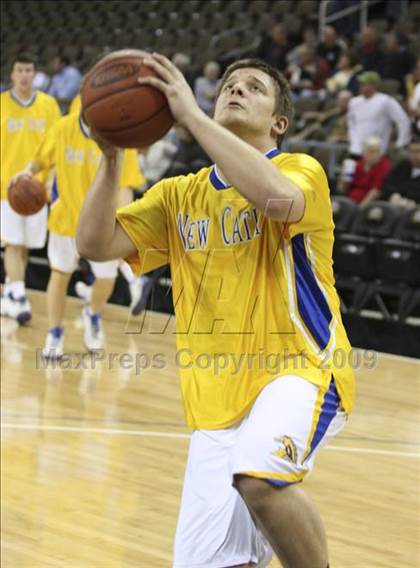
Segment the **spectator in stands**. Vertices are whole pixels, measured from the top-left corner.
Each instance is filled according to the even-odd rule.
[[[382,190],[382,198],[402,207],[410,208],[420,204],[420,136],[416,136],[411,142],[409,148],[408,159],[403,160],[395,165],[383,181]]]
[[[150,146],[145,148],[140,148],[138,152],[139,165],[142,172],[146,179],[146,188],[150,187],[162,179],[172,162],[174,156],[177,152],[178,149],[176,145],[171,142],[168,135]]]
[[[194,92],[198,104],[201,109],[209,115],[212,115],[214,106],[215,99],[220,80],[220,66],[218,62],[214,61],[209,61],[204,67],[203,72],[203,76],[196,78],[194,86]]]
[[[366,70],[371,70],[380,72],[383,58],[383,52],[378,41],[376,31],[370,27],[366,27],[361,32],[359,40],[359,45],[357,53],[358,58],[365,71]]]
[[[284,25],[280,23],[274,23],[268,33],[264,33],[258,50],[258,57],[259,57],[278,69],[282,71],[286,68],[286,56],[291,49],[291,45],[288,38]]]
[[[387,154],[393,124],[397,127],[398,135],[396,148],[404,148],[410,141],[410,120],[400,104],[392,97],[386,94],[378,92],[381,77],[375,72],[369,71],[361,74],[358,78],[361,94],[350,101],[348,116],[348,126],[350,147],[349,152],[354,158],[360,158],[364,140],[371,136],[377,136],[382,142],[382,153]]]
[[[366,205],[380,196],[383,181],[385,177],[391,169],[392,165],[389,159],[382,155],[381,143],[380,139],[372,136],[366,139],[363,146],[363,157],[357,161],[352,181],[348,184],[341,179],[341,190],[347,190],[346,195],[354,201],[362,206]]]
[[[180,70],[184,75],[190,87],[193,87],[195,78],[194,74],[191,68],[192,61],[190,55],[181,52],[177,52],[172,56],[172,61]]]
[[[414,65],[414,55],[410,50],[405,47],[400,45],[397,35],[394,33],[388,33],[385,37],[384,51],[380,73],[383,78],[388,78],[398,80],[400,84],[400,92],[405,95],[406,93],[405,77],[412,69]]]
[[[47,73],[45,71],[38,69],[35,75],[33,83],[33,88],[40,91],[47,92],[51,81],[51,79]]]
[[[326,87],[330,95],[331,94],[335,94],[342,89],[345,89],[351,91],[353,95],[358,94],[359,88],[359,84],[357,80],[357,75],[361,72],[362,67],[358,62],[354,52],[350,51],[346,51],[341,55],[339,59],[337,72],[326,80]]]
[[[333,26],[326,26],[323,31],[322,40],[318,45],[316,49],[318,56],[321,57],[327,61],[330,67],[331,71],[335,71],[341,56],[346,46],[344,42],[338,39],[336,31]]]
[[[210,160],[201,147],[195,140],[187,129],[180,125],[177,125],[173,128],[175,129],[178,146],[177,150],[173,157],[172,163],[166,173],[166,177],[173,177],[190,173],[194,173],[203,167],[210,164]]]
[[[287,54],[286,59],[288,65],[294,65],[299,63],[300,59],[300,48],[306,47],[312,50],[316,50],[317,40],[317,36],[315,30],[311,27],[304,27],[302,34],[302,43],[301,43],[295,47]]]
[[[50,64],[52,72],[51,82],[47,92],[56,98],[63,109],[66,110],[69,103],[79,92],[81,81],[81,73],[77,68],[71,65],[68,57],[64,55],[57,55],[52,60]]]
[[[302,119],[308,124],[297,134],[293,135],[293,140],[296,141],[308,139],[323,140],[327,140],[333,142],[347,142],[347,113],[349,101],[352,97],[352,92],[345,90],[341,90],[336,96],[335,105],[323,111],[309,111],[304,113]]]
[[[296,96],[309,96],[323,87],[330,70],[328,63],[322,58],[316,56],[315,49],[302,44],[299,49],[299,63],[289,66],[288,71],[291,88]]]
[[[418,58],[415,66],[413,72],[409,76],[407,82],[407,86],[409,90],[408,104],[409,112],[410,116],[412,120],[412,130],[415,135],[420,135],[420,58]]]

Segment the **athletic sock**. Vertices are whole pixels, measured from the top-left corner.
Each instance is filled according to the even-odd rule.
[[[10,282],[8,286],[9,293],[11,293],[14,299],[19,299],[25,297],[25,286],[24,281],[13,281],[15,282]]]
[[[128,284],[132,284],[137,278],[137,277],[133,272],[130,266],[124,261],[120,263],[119,269],[124,278],[128,283]]]
[[[53,337],[60,338],[63,334],[64,332],[64,328],[60,326],[57,326],[49,329],[49,333],[51,333],[55,336]]]

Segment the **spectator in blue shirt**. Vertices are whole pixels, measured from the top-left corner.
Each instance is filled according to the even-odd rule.
[[[61,106],[66,107],[69,103],[79,92],[81,81],[81,73],[77,68],[71,65],[68,57],[64,55],[57,55],[52,60],[50,65],[53,72],[50,85],[48,89],[48,93],[56,98]],[[65,108],[61,110],[67,110]]]

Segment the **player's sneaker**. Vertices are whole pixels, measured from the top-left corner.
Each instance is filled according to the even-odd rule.
[[[84,341],[86,348],[90,351],[95,351],[103,349],[103,341],[102,322],[100,313],[91,313],[89,307],[87,306],[83,309],[82,313],[84,328]]]
[[[32,316],[30,302],[24,297],[16,299],[10,293],[6,296],[2,295],[1,298],[1,315],[15,319],[21,326],[30,321]]]
[[[43,357],[47,359],[58,359],[63,356],[64,332],[62,327],[54,327],[49,330],[47,336],[46,340],[45,345],[42,352]]]
[[[130,285],[130,291],[132,295],[132,300],[130,306],[131,313],[134,315],[138,315],[145,309],[154,284],[154,280],[146,276],[142,276],[136,279],[135,283]],[[133,297],[135,294],[135,300]]]
[[[85,303],[89,303],[91,299],[92,293],[92,286],[87,285],[85,282],[81,281],[77,281],[75,285],[75,291],[78,297],[79,297],[85,301]]]

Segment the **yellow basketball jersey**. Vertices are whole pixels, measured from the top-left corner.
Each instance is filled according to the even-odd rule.
[[[35,92],[30,100],[24,104],[15,96],[13,90],[3,92],[0,96],[1,114],[1,199],[7,199],[7,188],[10,178],[15,174],[24,169],[27,164],[32,160],[35,152],[44,135],[60,117],[60,111],[56,100],[52,97],[41,92]],[[40,176],[41,181],[45,181],[45,176]]]
[[[72,114],[60,119],[43,140],[33,158],[45,171],[55,167],[56,173],[52,188],[51,207],[48,226],[49,230],[59,235],[73,237],[75,236],[80,213],[86,194],[95,176],[101,157],[101,151],[95,142],[89,138],[86,129],[77,114]],[[138,164],[136,150],[125,150],[124,155],[123,169],[120,181],[120,187],[137,187],[144,182]]]
[[[80,95],[77,95],[71,102],[69,109],[69,114],[79,114],[81,109],[81,99]]]
[[[350,412],[354,397],[354,377],[349,360],[350,346],[342,323],[332,267],[333,223],[328,184],[324,171],[316,160],[304,154],[286,154],[274,149],[266,154],[283,173],[295,182],[305,193],[305,214],[300,222],[288,226],[266,217],[244,198],[235,188],[226,186],[218,175],[216,167],[206,168],[196,174],[163,180],[150,189],[142,199],[118,210],[116,217],[138,250],[138,257],[127,259],[136,273],[143,273],[169,262],[171,267],[173,300],[176,314],[177,356],[187,422],[192,428],[217,429],[229,427],[245,415],[264,386],[275,378],[289,374],[296,374],[327,390],[333,374],[345,410]]]

